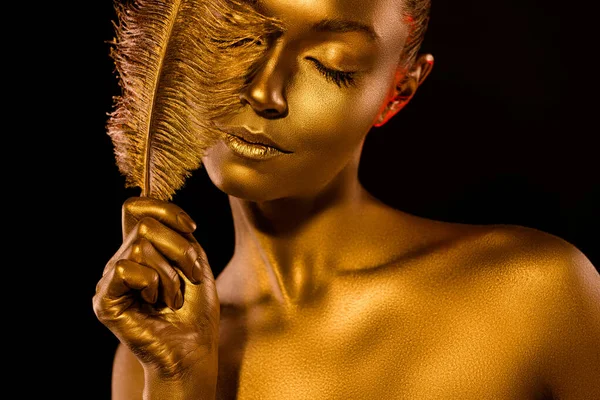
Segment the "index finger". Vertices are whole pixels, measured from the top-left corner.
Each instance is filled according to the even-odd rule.
[[[181,208],[175,204],[171,202],[155,199],[148,197],[130,197],[124,203],[122,209],[123,231],[123,237],[126,237],[130,231],[142,217],[150,217],[155,219],[175,230],[184,233],[191,233],[196,230],[196,225],[192,218]]]

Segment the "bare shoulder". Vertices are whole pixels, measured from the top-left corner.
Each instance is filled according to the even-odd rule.
[[[534,280],[543,285],[551,285],[554,293],[558,294],[575,290],[591,290],[590,294],[597,294],[598,284],[600,277],[596,268],[586,256],[576,246],[557,236],[532,228],[515,225],[491,225],[479,230],[469,241],[472,257],[484,257],[492,265],[498,268],[497,272],[509,274],[516,278],[520,275],[525,279]]]
[[[515,242],[513,252],[523,270],[523,274],[537,277],[528,281],[533,285],[545,307],[539,311],[547,316],[543,328],[545,333],[546,365],[547,380],[556,398],[564,399],[600,399],[600,310],[600,275],[597,269],[583,253],[573,245],[558,237],[531,229],[519,228],[507,229],[506,237]]]
[[[142,399],[144,380],[144,372],[142,367],[135,356],[123,345],[119,344],[116,351],[113,365],[112,380],[112,400],[129,400]]]
[[[504,282],[516,291],[520,288],[537,294],[549,305],[565,308],[562,312],[573,315],[567,307],[578,305],[577,310],[583,310],[584,302],[589,312],[600,312],[600,275],[594,265],[576,246],[557,236],[532,228],[515,225],[491,225],[487,226],[465,225],[463,229],[458,229],[451,249],[448,254],[456,253],[455,257],[461,261],[460,266],[464,273],[474,277],[479,274],[497,282]]]
[[[587,257],[574,245],[559,237],[543,231],[525,226],[500,224],[494,225],[478,225],[437,222],[441,227],[438,231],[444,233],[436,236],[444,238],[435,242],[442,245],[445,254],[452,255],[461,259],[464,267],[474,266],[484,272],[510,274],[516,275],[521,274],[525,277],[537,277],[559,285],[577,284],[577,279],[582,279],[595,281],[599,278],[597,270]]]
[[[497,225],[484,228],[474,227],[465,231],[477,232],[457,241],[460,253],[464,254],[464,269],[472,272],[469,276],[485,276],[480,281],[489,286],[485,291],[509,314],[524,316],[513,319],[519,321],[520,328],[531,333],[531,350],[539,351],[540,373],[556,399],[600,399],[600,296],[600,275],[597,269],[579,249],[562,238],[536,229],[511,225]]]

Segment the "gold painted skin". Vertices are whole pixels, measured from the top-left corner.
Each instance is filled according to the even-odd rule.
[[[290,30],[273,43],[268,62],[239,99],[246,105],[240,113],[223,122],[222,126],[243,125],[262,131],[292,153],[265,160],[250,160],[235,155],[223,142],[214,146],[202,160],[213,183],[229,195],[235,230],[235,252],[230,262],[215,281],[202,249],[192,235],[195,225],[177,205],[144,198],[129,198],[123,206],[123,244],[107,264],[93,300],[97,317],[122,341],[116,353],[113,375],[113,399],[320,399],[484,399],[505,400],[555,398],[570,400],[600,400],[600,277],[585,255],[561,239],[530,228],[503,225],[485,226],[441,222],[413,216],[383,204],[360,185],[357,174],[362,144],[371,126],[383,124],[410,100],[432,68],[432,55],[421,55],[406,73],[397,73],[396,55],[401,53],[407,26],[397,21],[397,0],[264,0],[264,12],[281,18]],[[307,26],[320,19],[336,17],[358,20],[374,27],[381,39],[373,44],[360,33],[333,34],[309,32]],[[340,87],[322,77],[313,58],[331,68],[358,71],[355,86]],[[390,185],[401,185],[390,170]]]

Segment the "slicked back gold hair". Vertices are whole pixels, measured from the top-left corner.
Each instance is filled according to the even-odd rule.
[[[409,35],[404,47],[402,55],[402,59],[405,65],[408,66],[414,62],[421,47],[427,29],[429,24],[430,16],[431,0],[402,0],[402,12],[404,21],[409,25]]]

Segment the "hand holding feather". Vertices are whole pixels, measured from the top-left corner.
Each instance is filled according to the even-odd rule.
[[[182,209],[170,202],[144,197],[132,197],[125,202],[123,208],[123,244],[107,264],[93,300],[94,310],[98,318],[138,360],[143,367],[145,376],[144,399],[214,399],[218,366],[218,351],[220,308],[215,281],[205,253],[192,234],[196,227],[194,222]]]

